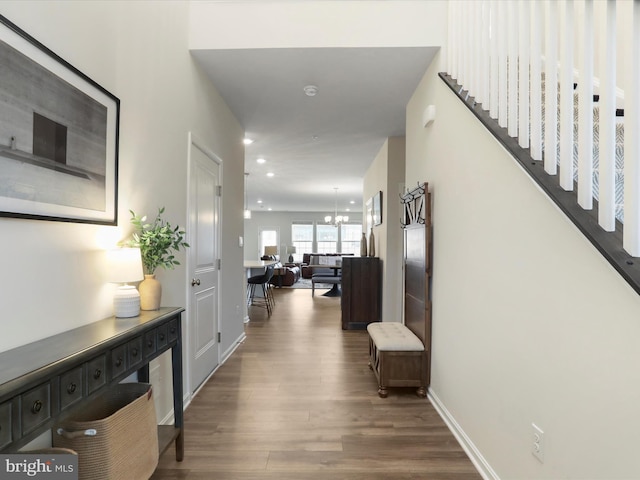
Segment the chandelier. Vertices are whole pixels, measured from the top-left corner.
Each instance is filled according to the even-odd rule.
[[[340,226],[343,222],[344,223],[348,222],[349,217],[345,215],[338,215],[337,210],[338,194],[338,188],[334,186],[335,194],[335,204],[334,217],[329,215],[324,217],[327,224],[331,224],[336,227]]]

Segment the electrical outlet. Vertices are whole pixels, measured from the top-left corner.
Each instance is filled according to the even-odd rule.
[[[536,424],[532,423],[533,432],[532,439],[533,440],[532,447],[532,452],[535,457],[542,463],[544,463],[544,432]]]

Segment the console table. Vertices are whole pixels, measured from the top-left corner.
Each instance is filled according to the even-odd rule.
[[[0,354],[0,452],[14,452],[90,402],[94,396],[136,372],[140,382],[149,382],[149,362],[171,348],[172,355],[174,425],[158,425],[158,441],[161,454],[175,441],[176,461],[182,461],[184,452],[183,423],[182,331],[181,314],[185,309],[168,307],[153,311],[142,311],[140,316],[131,318],[108,318],[4,352]]]

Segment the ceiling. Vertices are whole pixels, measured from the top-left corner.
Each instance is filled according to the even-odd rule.
[[[248,203],[251,210],[334,212],[337,186],[338,211],[362,212],[362,190],[364,174],[388,137],[405,135],[405,107],[438,49],[431,47],[389,48],[345,48],[194,50],[192,54],[208,75],[253,143],[245,147],[245,166]],[[318,93],[312,97],[306,95],[303,89],[308,85],[318,86]],[[257,162],[258,157],[267,160],[262,165]]]

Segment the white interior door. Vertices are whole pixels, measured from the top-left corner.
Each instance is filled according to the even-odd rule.
[[[217,157],[207,149],[191,133],[189,155],[189,230],[190,234],[189,263],[189,350],[190,389],[193,393],[219,364],[219,345],[218,341],[219,275],[218,267],[220,228],[219,220],[220,202],[219,192],[221,163]]]

